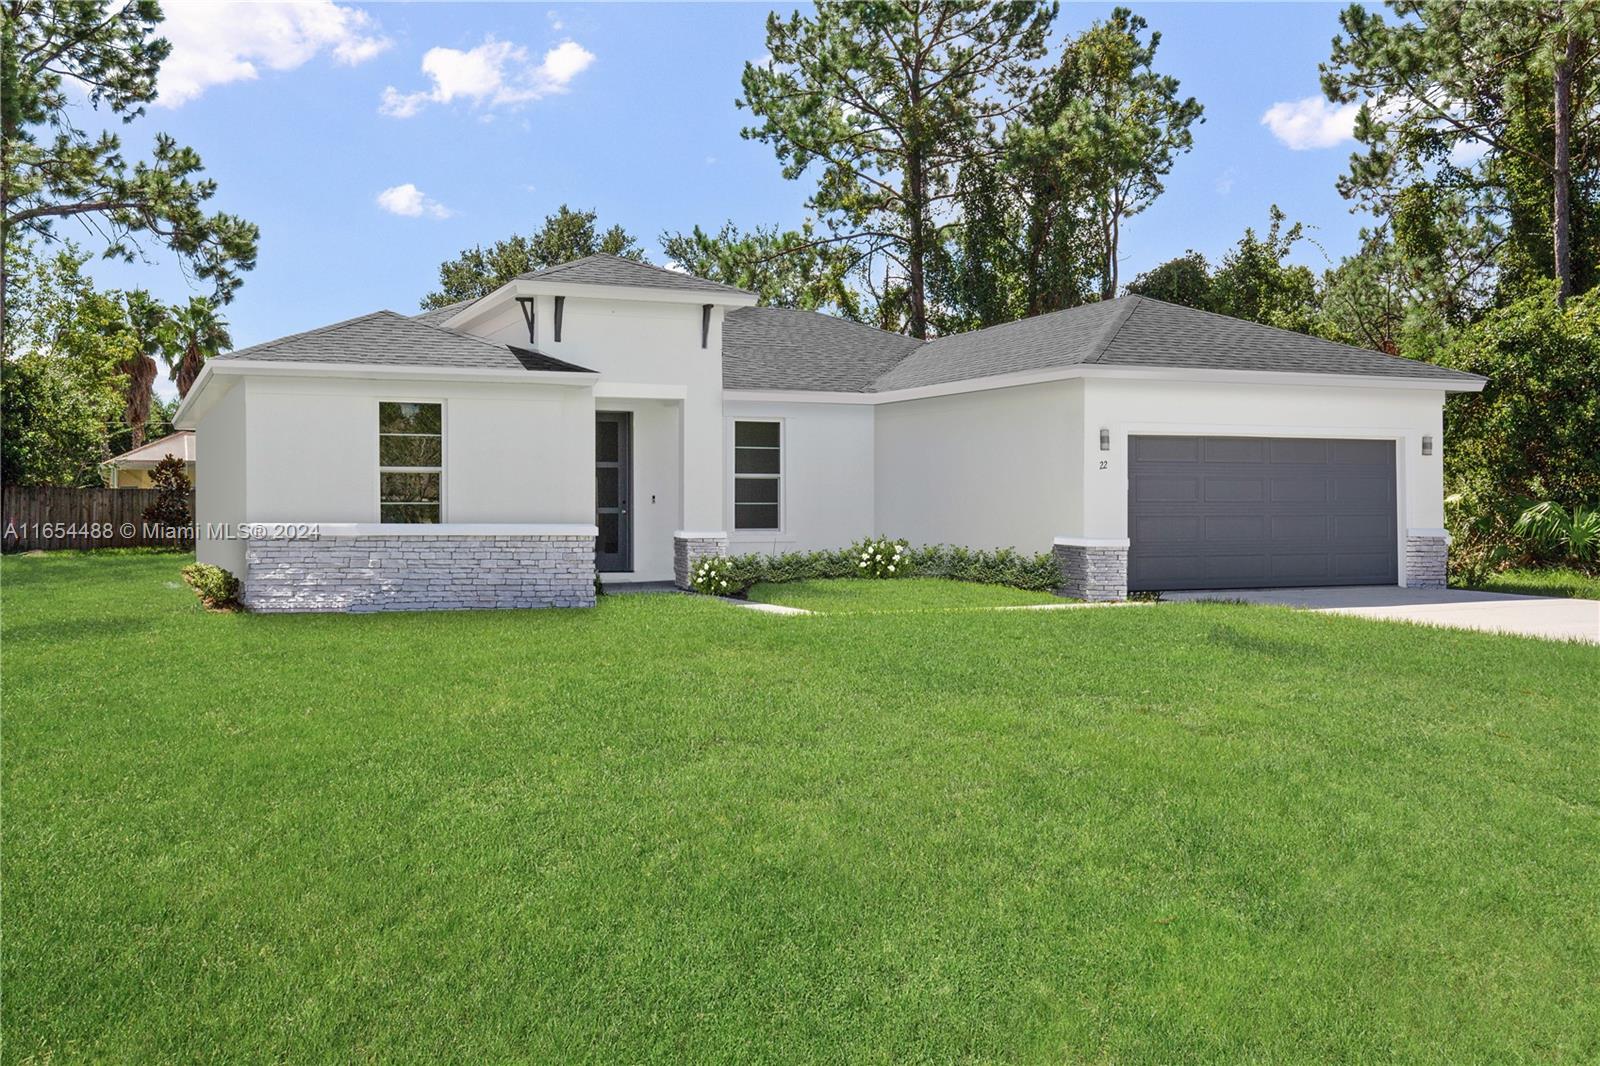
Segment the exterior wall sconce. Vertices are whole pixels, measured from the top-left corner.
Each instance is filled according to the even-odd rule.
[[[1099,448],[1102,452],[1111,450],[1110,436],[1110,432],[1108,428],[1100,428],[1099,433]]]
[[[1433,454],[1433,437],[1430,435],[1424,435],[1422,438],[1421,449],[1423,455],[1428,456]]]

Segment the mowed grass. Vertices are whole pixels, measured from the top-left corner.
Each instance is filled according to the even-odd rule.
[[[1600,599],[1600,577],[1570,568],[1552,567],[1553,568],[1511,570],[1494,574],[1474,587],[1487,591],[1577,598]]]
[[[3,1054],[6,1062],[133,1061],[1439,1062],[1594,1062],[1600,1054],[1600,652],[1590,647],[1219,604],[1164,604],[1124,609],[770,617],[702,597],[610,596],[594,611],[311,617],[206,614],[178,582],[179,556],[54,556],[3,561]]]
[[[760,583],[749,589],[748,598],[753,601],[795,607],[822,613],[874,613],[985,608],[1071,602],[1048,592],[1034,592],[1009,587],[929,578],[900,578],[887,580],[854,579],[812,580],[781,583]]]

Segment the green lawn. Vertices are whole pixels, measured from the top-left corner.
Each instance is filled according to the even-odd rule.
[[[1569,568],[1555,567],[1542,569],[1511,570],[1492,575],[1489,579],[1474,587],[1489,591],[1579,598],[1600,599],[1600,577]]]
[[[1130,609],[773,617],[690,596],[607,596],[597,610],[330,617],[204,613],[177,578],[180,557],[51,555],[0,563],[3,657],[3,1056],[6,1061],[457,1061],[1596,1062],[1600,1050],[1600,651],[1572,645],[1221,604],[1166,604]]]
[[[753,601],[776,604],[825,613],[873,613],[982,608],[1070,602],[1051,593],[1027,591],[1004,586],[988,585],[931,578],[902,578],[887,580],[841,579],[758,584],[749,589],[748,598]]]

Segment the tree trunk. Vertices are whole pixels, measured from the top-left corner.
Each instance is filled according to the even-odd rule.
[[[1553,246],[1554,271],[1558,282],[1557,303],[1561,307],[1572,293],[1572,273],[1570,257],[1570,195],[1571,173],[1570,157],[1572,77],[1577,63],[1579,48],[1579,36],[1569,30],[1565,46],[1555,63],[1554,142],[1554,159]]]
[[[916,132],[912,130],[911,144],[907,153],[905,204],[908,217],[908,249],[907,262],[909,297],[909,334],[919,340],[927,337],[927,319],[925,297],[925,261],[926,253],[925,202],[925,173],[921,147],[915,143]]]

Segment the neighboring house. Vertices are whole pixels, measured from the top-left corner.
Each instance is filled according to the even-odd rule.
[[[594,256],[519,277],[486,297],[410,317],[383,311],[210,359],[177,418],[199,434],[198,557],[242,575],[246,602],[257,609],[303,610],[592,604],[594,571],[607,582],[687,581],[688,569],[705,554],[836,548],[874,532],[929,543],[1056,552],[1066,592],[1093,599],[1123,598],[1130,590],[1444,582],[1441,415],[1446,393],[1482,389],[1479,377],[1134,296],[923,343],[817,313],[756,307],[752,294],[613,256]]]
[[[179,430],[102,462],[99,468],[108,488],[153,488],[151,473],[157,464],[171,455],[184,460],[186,474],[193,485],[196,468],[195,432],[191,430]]]

